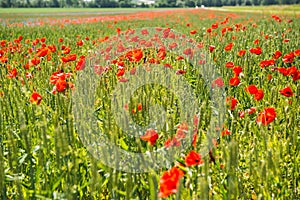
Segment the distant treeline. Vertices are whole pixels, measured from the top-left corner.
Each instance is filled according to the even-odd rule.
[[[203,5],[207,7],[214,6],[225,6],[248,5],[265,5],[288,4],[299,4],[300,0],[239,0],[0,0],[0,7],[4,8],[8,8],[12,7],[14,8],[21,7],[19,8],[32,7],[60,7],[64,8],[69,7],[77,8],[86,7],[90,8],[111,7],[192,7],[199,6],[199,7]]]

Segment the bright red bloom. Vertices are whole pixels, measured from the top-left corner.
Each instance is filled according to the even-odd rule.
[[[218,23],[213,23],[215,24],[212,24],[211,28],[213,29],[217,29],[218,27]]]
[[[290,97],[294,95],[292,89],[289,87],[285,87],[287,88],[284,88],[279,91],[280,93],[281,94],[287,97]]]
[[[300,79],[300,70],[298,70],[298,71],[294,73],[292,77],[293,81],[296,81]]]
[[[33,103],[37,104],[38,106],[40,104],[42,100],[42,96],[38,93],[35,91],[34,91],[31,96],[30,98],[30,102]]]
[[[238,52],[238,56],[240,56],[241,58],[241,56],[245,55],[246,51],[247,50],[241,50]]]
[[[292,66],[286,69],[287,75],[288,76],[290,76],[297,72],[297,68],[294,66]]]
[[[282,67],[278,68],[274,68],[278,70],[277,71],[281,73],[282,75],[287,76],[288,72],[286,68]]]
[[[295,56],[300,56],[300,48],[294,51]]]
[[[138,103],[137,109],[139,110],[137,111],[141,111],[142,109],[142,103]]]
[[[251,94],[256,94],[258,91],[257,87],[254,85],[249,85],[249,86],[245,88],[246,92],[250,93]]]
[[[83,44],[83,40],[80,40],[76,42],[77,47],[78,46],[82,46]]]
[[[274,108],[272,107],[268,108],[266,108],[261,112],[260,112],[256,120],[257,123],[260,124],[267,125],[273,121],[276,117],[276,112]]]
[[[192,151],[187,154],[185,158],[185,162],[186,166],[190,166],[199,165],[203,164],[205,162],[201,159],[201,155],[192,150]]]
[[[192,34],[192,35],[197,33],[197,31],[196,30],[192,30],[191,29],[190,34]]]
[[[226,103],[228,107],[230,110],[234,110],[238,102],[238,100],[233,97],[227,97],[226,99]]]
[[[284,55],[283,59],[282,59],[284,63],[292,63],[294,59],[295,55],[294,52],[290,52],[289,54]]]
[[[48,48],[43,48],[41,49],[37,52],[35,56],[39,57],[43,57],[47,55],[49,50]]]
[[[260,62],[260,66],[263,68],[269,66],[275,65],[275,61],[273,60],[264,60]]]
[[[68,85],[65,79],[59,78],[56,82],[55,87],[56,85],[56,90],[59,92],[63,92],[67,87]]]
[[[255,47],[257,48],[251,48],[249,51],[254,54],[259,55],[262,53],[262,49],[259,47]]]
[[[18,73],[16,68],[11,69],[13,70],[9,70],[8,75],[7,77],[10,78],[15,78],[16,77]]]
[[[256,93],[254,95],[254,99],[258,101],[262,99],[264,97],[264,93],[262,89],[258,89]]]
[[[130,59],[128,60],[132,62],[137,62],[141,60],[143,56],[143,53],[141,49],[135,49],[126,53],[126,58]]]
[[[165,171],[162,175],[160,179],[160,188],[159,197],[161,198],[165,198],[172,194],[174,194],[177,192],[179,184],[180,178],[182,178],[184,176],[184,172],[176,167],[174,167],[169,170],[170,171]]]
[[[222,136],[229,135],[232,133],[227,129],[226,129],[222,131],[221,134]]]
[[[125,73],[125,69],[123,67],[119,67],[116,75],[117,76],[119,77],[124,75]]]
[[[213,51],[215,48],[215,46],[211,45],[209,47],[209,51],[212,52],[213,52]]]
[[[158,139],[158,133],[153,129],[148,129],[145,134],[145,135],[139,137],[144,141],[148,141],[151,145],[154,145],[155,144],[157,139]]]
[[[229,43],[229,44],[225,46],[224,50],[226,51],[230,51],[232,49],[233,45],[233,43]]]
[[[159,50],[157,54],[157,57],[161,59],[162,60],[164,60],[166,56],[166,52],[163,48],[162,50]]]
[[[85,56],[81,56],[79,60],[77,62],[76,66],[76,70],[83,70],[85,66]]]
[[[233,68],[234,67],[234,63],[232,62],[227,62],[226,64],[226,68]]]
[[[273,55],[273,58],[276,59],[280,58],[282,54],[280,51],[275,51]]]
[[[233,67],[233,73],[234,73],[237,78],[242,71],[242,68],[240,66],[237,66]]]
[[[7,56],[3,56],[1,57],[0,58],[0,63],[7,63],[8,61],[8,57]]]
[[[230,78],[229,83],[231,86],[235,86],[239,85],[240,81],[241,80],[237,77],[232,77],[234,78]]]
[[[72,61],[75,61],[77,56],[75,55],[77,54],[69,54],[71,55],[67,55],[66,57],[61,57],[61,59],[64,63]]]

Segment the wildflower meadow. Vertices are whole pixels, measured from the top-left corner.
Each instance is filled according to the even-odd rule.
[[[210,199],[275,199],[300,199],[300,17],[299,12],[286,14],[269,10],[262,12],[229,11],[209,8],[171,9],[133,9],[123,13],[122,9],[106,13],[96,9],[42,14],[38,12],[26,13],[0,13],[0,199],[171,199],[195,200]]]

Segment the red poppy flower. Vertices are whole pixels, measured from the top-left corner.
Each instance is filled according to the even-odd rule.
[[[11,78],[15,78],[16,77],[18,73],[16,68],[12,68],[14,69],[8,71],[8,76],[6,77]]]
[[[139,102],[137,107],[138,111],[141,111],[142,109],[142,104],[140,103]]]
[[[79,60],[77,62],[76,66],[76,70],[83,70],[85,66],[85,56],[81,56]]]
[[[249,86],[245,88],[246,92],[251,93],[249,94],[253,94],[257,93],[258,90],[256,86],[254,85],[249,85]]]
[[[219,77],[217,78],[214,80],[213,80],[212,84],[212,88],[216,87],[215,86],[219,87],[223,87],[224,86],[224,82],[222,78],[223,77]]]
[[[123,67],[119,67],[116,75],[117,76],[119,77],[124,75],[125,73],[125,69]]]
[[[61,59],[64,63],[72,61],[75,61],[77,56],[75,55],[77,54],[69,54],[71,55],[67,55],[66,57],[61,57]]]
[[[209,51],[212,52],[213,52],[213,51],[215,48],[215,46],[211,45],[209,47]]]
[[[82,46],[83,44],[83,40],[80,40],[76,42],[77,47],[78,46]]]
[[[238,100],[233,97],[227,97],[226,99],[226,103],[228,107],[230,110],[234,110],[238,102]]]
[[[260,124],[267,125],[271,123],[276,117],[276,112],[274,108],[272,107],[268,107],[270,108],[266,108],[261,112],[260,112],[256,120],[257,123]]]
[[[280,51],[275,51],[273,55],[273,58],[276,59],[280,58],[282,54]]]
[[[176,48],[178,46],[176,42],[172,42],[174,43],[169,44],[169,48],[172,49]]]
[[[147,29],[143,29],[142,31],[141,29],[141,34],[144,35],[148,35],[149,34]]]
[[[180,139],[184,138],[186,133],[188,130],[188,124],[184,122],[178,125],[175,137],[178,139]]]
[[[144,141],[148,141],[151,145],[154,145],[155,144],[157,139],[158,139],[158,133],[153,129],[148,129],[145,134],[145,135],[139,137]]]
[[[249,114],[254,114],[252,113],[256,112],[256,108],[254,107],[252,107],[246,110],[248,113]]]
[[[247,50],[241,50],[238,52],[238,56],[240,56],[241,58],[241,56],[245,55],[246,51]]]
[[[293,96],[293,92],[291,88],[290,87],[286,87],[286,88],[281,89],[279,92],[283,95],[287,97],[289,97]]]
[[[117,81],[122,82],[128,82],[129,80],[129,79],[122,77],[117,79],[119,80]]]
[[[193,134],[192,145],[195,149],[196,147],[197,141],[198,135],[199,134],[195,133]]]
[[[232,62],[227,62],[226,64],[226,68],[233,68],[234,67],[234,63]]]
[[[241,80],[237,77],[232,77],[234,78],[230,78],[229,83],[231,86],[235,86],[239,85],[240,81]]]
[[[251,48],[249,51],[254,54],[259,55],[262,53],[262,49],[259,47],[255,47],[257,48]]]
[[[211,33],[212,31],[211,27],[210,29],[209,27],[206,31],[207,33]]]
[[[179,184],[180,178],[182,178],[184,176],[184,172],[176,167],[174,167],[169,170],[170,171],[165,171],[162,175],[160,179],[160,188],[159,197],[161,198],[165,198],[172,194],[174,194],[177,192]]]
[[[237,78],[242,71],[242,68],[239,66],[234,66],[236,67],[232,67],[234,68],[232,69],[234,74],[235,74],[235,75]]]
[[[192,34],[192,35],[197,33],[197,31],[196,30],[192,30],[191,29],[190,34]]]
[[[215,24],[212,24],[211,28],[213,29],[217,29],[218,27],[218,23],[213,23]]]
[[[290,52],[289,54],[284,55],[283,59],[282,59],[284,63],[292,63],[294,59],[295,55],[294,52]]]
[[[260,62],[260,66],[263,68],[269,66],[275,65],[275,61],[273,60],[264,60]]]
[[[233,43],[229,43],[229,44],[225,46],[224,50],[226,51],[230,51],[232,49],[233,45]]]
[[[49,50],[48,48],[43,48],[41,49],[37,52],[35,56],[39,57],[43,57],[47,55]]]
[[[292,66],[286,69],[287,75],[288,76],[290,76],[297,72],[297,68],[294,66]]]
[[[239,111],[239,116],[241,119],[244,118],[245,114],[245,112],[243,111]]]
[[[199,165],[203,164],[205,162],[201,159],[201,155],[192,150],[192,151],[187,154],[185,158],[185,162],[186,166],[190,166]]]
[[[264,93],[262,89],[258,89],[256,93],[254,95],[254,99],[258,101],[262,99],[264,97]]]
[[[300,48],[294,51],[295,56],[300,56]]]
[[[3,56],[1,57],[0,58],[0,63],[7,63],[8,61],[8,57],[7,56]]]
[[[37,104],[38,106],[40,104],[42,100],[42,96],[38,93],[35,91],[34,91],[31,96],[30,98],[30,102],[33,103]]]
[[[292,77],[293,81],[296,81],[300,79],[300,70],[299,70],[293,74]]]
[[[232,133],[227,129],[226,129],[222,131],[221,134],[222,136],[229,135]]]
[[[177,70],[176,73],[177,75],[181,74],[185,74],[187,72],[185,70],[181,69]]]
[[[171,138],[173,139],[169,138],[167,139],[164,144],[164,147],[167,148],[174,146],[178,147],[179,145],[180,147],[180,140],[179,140],[175,137]]]
[[[158,58],[160,58],[161,60],[165,60],[164,59],[166,56],[166,51],[164,50],[159,50],[159,52],[157,54]]]
[[[59,92],[63,92],[67,87],[68,85],[65,79],[59,78],[56,82],[55,87],[56,85],[56,90]]]
[[[275,68],[275,70],[276,70],[282,74],[282,75],[287,76],[288,72],[286,68],[282,67],[278,68]]]
[[[178,56],[174,59],[177,60],[181,60],[185,58],[182,56]]]

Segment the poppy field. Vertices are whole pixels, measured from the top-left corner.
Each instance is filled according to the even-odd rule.
[[[61,13],[48,15],[2,14],[0,24],[0,199],[181,199],[185,200],[216,199],[300,199],[300,15],[295,13],[287,15],[238,12],[228,12],[219,10],[194,8],[170,10],[143,10],[120,13],[99,14],[91,12],[68,15]]]

